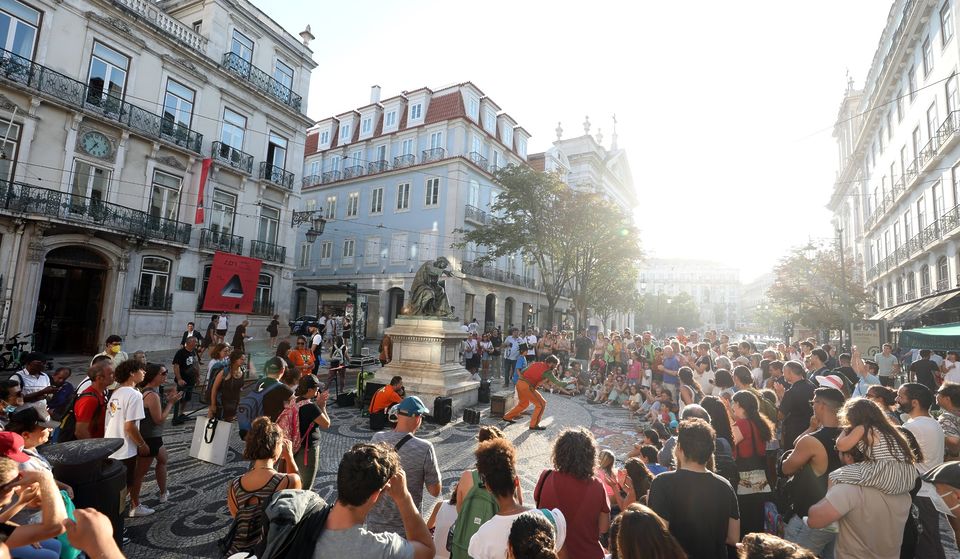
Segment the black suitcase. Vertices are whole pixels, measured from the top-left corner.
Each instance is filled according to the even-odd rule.
[[[489,403],[491,394],[491,385],[489,380],[481,380],[478,390],[478,403]]]
[[[463,420],[465,423],[475,425],[480,423],[481,414],[480,410],[475,409],[471,408],[465,408],[463,415]]]
[[[437,397],[434,401],[433,418],[436,423],[440,425],[447,425],[452,419],[453,410],[452,405],[452,398],[446,397]]]
[[[356,393],[352,392],[341,393],[336,396],[336,403],[338,407],[351,407],[355,405],[356,397]]]

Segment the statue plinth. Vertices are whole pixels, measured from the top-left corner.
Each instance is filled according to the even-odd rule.
[[[477,403],[479,382],[470,379],[470,374],[459,362],[459,351],[468,334],[462,331],[459,320],[420,316],[398,316],[394,325],[384,331],[391,337],[393,344],[392,361],[375,373],[375,381],[388,384],[392,376],[398,375],[403,378],[407,395],[419,396],[432,411],[434,398],[441,396],[452,398],[455,418],[460,410]]]

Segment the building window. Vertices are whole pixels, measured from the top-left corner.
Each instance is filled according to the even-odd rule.
[[[419,252],[418,256],[420,261],[431,261],[437,259],[437,236],[432,230],[420,233]]]
[[[256,290],[254,302],[253,314],[272,314],[272,289],[273,279],[271,275],[267,274],[259,274]]]
[[[943,190],[939,181],[937,181],[931,188],[933,211],[932,215],[934,220],[938,219],[944,210]]]
[[[377,237],[366,238],[364,250],[364,264],[373,266],[379,264],[380,254],[380,238]]]
[[[951,0],[946,0],[940,9],[940,21],[942,45],[944,46],[953,38],[954,31]]]
[[[893,228],[894,250],[900,247],[902,242],[901,235],[900,222],[896,221]]]
[[[484,116],[484,127],[486,131],[492,134],[495,134],[496,122],[496,117],[495,112],[491,109],[486,109]]]
[[[78,159],[75,164],[74,175],[71,193],[74,197],[71,204],[86,206],[87,201],[80,198],[87,198],[97,202],[106,200],[110,175],[110,171],[104,168],[100,168]]]
[[[946,257],[940,257],[937,262],[937,290],[939,291],[947,288],[949,272],[948,269],[948,262]]]
[[[401,149],[402,155],[410,155],[413,153],[414,139],[404,139],[401,144]]]
[[[509,126],[505,126],[503,133],[503,142],[509,149],[513,149],[513,130]]]
[[[343,249],[342,256],[341,265],[351,265],[354,263],[355,251],[355,239],[346,239],[343,244]]]
[[[329,130],[325,130],[320,133],[319,142],[320,145],[325,145],[329,144],[330,138],[330,132]]]
[[[908,209],[903,215],[904,231],[905,238],[908,242],[913,237],[912,222],[912,214]]]
[[[103,108],[105,112],[119,113],[122,100],[130,60],[125,56],[101,43],[95,41],[91,58],[88,80],[87,103]]]
[[[331,158],[330,163],[330,170],[336,172],[340,170],[341,157],[336,155]]]
[[[907,74],[909,98],[912,103],[915,99],[917,89],[916,66],[912,65],[909,69]]]
[[[310,163],[310,171],[309,176],[315,176],[320,175],[321,171],[321,163],[318,159]]]
[[[439,199],[439,194],[440,178],[432,178],[426,180],[425,189],[425,207],[434,207],[438,205]]]
[[[922,45],[922,62],[925,77],[928,76],[933,67],[934,62],[933,57],[932,43],[929,35],[924,41]]]
[[[325,214],[325,219],[336,219],[337,195],[331,195],[326,197]]]
[[[157,310],[167,310],[166,302],[171,268],[171,261],[165,258],[153,257],[143,257],[138,290],[135,299],[135,307]]]
[[[892,141],[893,129],[893,110],[887,112],[886,116],[887,128],[887,137],[888,141]]]
[[[916,203],[917,213],[917,217],[918,233],[922,233],[926,226],[925,211],[925,201],[923,197],[920,197]]]
[[[396,118],[397,112],[394,110],[386,113],[384,123],[384,128],[393,128],[396,124]]]
[[[909,298],[911,299],[916,298],[916,285],[915,274],[911,271],[906,271],[906,290]]]
[[[918,159],[920,155],[921,143],[922,139],[920,127],[918,125],[913,131],[911,137],[912,142],[913,154],[914,159]],[[918,166],[916,170],[919,171],[919,163],[917,163]]]
[[[221,142],[238,150],[242,150],[244,141],[245,131],[247,120],[244,116],[228,108],[224,108],[223,119],[223,123],[221,133]]]
[[[0,129],[8,136],[6,141],[2,146],[3,153],[7,156],[0,160],[0,180],[6,181],[10,181],[14,179],[15,165],[17,159],[20,134],[20,125],[6,121],[0,120]]]
[[[479,199],[479,195],[480,189],[479,182],[475,180],[471,180],[469,184],[468,197],[468,204],[474,207],[480,207]]]
[[[407,233],[399,233],[399,234],[395,234],[391,237],[390,256],[390,262],[393,264],[401,264],[407,260]]]
[[[312,245],[305,242],[300,244],[298,255],[298,268],[305,269],[309,268],[310,258],[310,249]]]
[[[376,150],[376,157],[375,162],[386,162],[387,155],[387,147],[385,144],[377,147]],[[382,170],[386,170],[385,166]]]
[[[525,139],[520,139],[518,142],[518,153],[522,158],[526,158],[527,154],[527,143]]]
[[[363,150],[357,150],[352,153],[352,165],[361,165],[363,161]]]
[[[289,90],[292,91],[293,87],[294,70],[290,66],[279,60],[275,61],[274,79]]]
[[[960,163],[952,168],[952,177],[953,199],[953,203],[955,206],[960,205]]]
[[[927,118],[927,124],[928,138],[934,138],[935,135],[939,126],[939,120],[936,100],[934,100],[929,107],[926,114]]]
[[[479,124],[479,100],[473,96],[468,96],[468,116],[473,120]]]
[[[165,173],[159,171],[155,171],[152,185],[151,202],[149,212],[152,217],[163,218],[171,220],[176,220],[178,215],[181,183],[181,178]]]
[[[383,205],[383,190],[382,186],[377,188],[373,189],[372,193],[370,214],[381,214]]]
[[[422,103],[417,103],[410,106],[409,115],[410,120],[413,121],[418,120],[422,118]]]
[[[231,234],[233,230],[237,199],[235,195],[219,190],[214,190],[212,209],[209,226],[212,231],[224,234]]]
[[[925,264],[921,267],[920,272],[921,295],[928,295],[930,290],[931,285],[930,278],[929,266]]]
[[[281,169],[285,169],[285,164],[287,149],[287,139],[270,131],[268,141],[266,162],[268,166],[272,166]]]
[[[268,206],[261,205],[258,234],[258,241],[270,244],[277,244],[279,228],[280,209]]]
[[[409,209],[410,183],[403,183],[398,185],[397,202],[397,211],[405,211]]]
[[[904,95],[902,89],[897,92],[896,99],[896,107],[898,123],[902,122],[903,118],[903,101]]]
[[[371,133],[372,129],[372,118],[364,118],[361,123],[361,134],[365,135]]]
[[[330,266],[331,262],[332,250],[332,241],[325,241],[321,243],[320,252],[320,266]]]
[[[341,142],[345,142],[349,140],[351,136],[350,131],[351,133],[351,127],[350,123],[342,123],[340,130],[340,138]]]
[[[443,132],[435,132],[431,133],[430,140],[430,148],[433,149],[443,148]]]
[[[355,217],[358,215],[359,201],[360,196],[359,192],[352,192],[348,194],[348,198],[346,212],[346,217]]]
[[[947,118],[952,118],[952,113],[958,109],[958,90],[957,75],[953,74],[947,81],[945,85]]]
[[[252,62],[252,54],[254,46],[254,42],[242,33],[235,29],[234,28],[232,36],[231,52],[246,62]]]
[[[904,293],[905,279],[902,275],[897,279],[896,288],[896,300],[898,304],[903,302],[904,297]]]
[[[165,125],[164,133],[171,134],[177,137],[185,133],[180,127],[189,129],[191,125],[195,93],[190,89],[176,81],[168,78],[164,102],[163,120],[178,126]]]
[[[40,22],[41,13],[16,0],[4,0],[0,5],[0,47],[18,56],[32,61],[36,40],[37,32]]]
[[[483,152],[483,144],[482,140],[479,135],[473,133],[472,138],[472,151],[482,156]]]

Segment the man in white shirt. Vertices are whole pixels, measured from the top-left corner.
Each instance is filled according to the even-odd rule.
[[[905,383],[898,388],[897,401],[900,412],[908,414],[911,418],[903,424],[916,438],[924,457],[924,461],[916,465],[921,475],[943,463],[945,444],[945,438],[943,430],[939,423],[930,416],[929,410],[934,402],[934,396],[928,387],[919,383]],[[916,557],[939,559],[960,556],[951,528],[945,531],[950,534],[950,538],[941,538],[941,527],[949,523],[945,515],[950,512],[932,484],[924,481],[921,489],[913,500],[919,511],[919,522],[923,528],[916,549]]]
[[[898,374],[900,369],[899,362],[896,355],[892,354],[892,345],[888,343],[882,345],[882,352],[875,355],[874,360],[878,366],[878,376],[883,386],[894,387],[894,375]]]
[[[960,361],[960,354],[956,351],[949,351],[942,365],[942,369],[945,381],[955,383],[960,383]]]
[[[226,313],[221,313],[219,316],[216,329],[216,334],[218,339],[216,343],[223,343],[228,330],[229,324],[228,317]]]
[[[30,352],[24,359],[24,368],[14,374],[13,379],[19,382],[24,402],[29,403],[41,401],[45,402],[46,397],[58,391],[58,387],[51,386],[50,378],[44,371],[47,359],[43,354],[36,352]]]
[[[131,359],[120,364],[115,370],[114,377],[119,386],[113,393],[107,404],[104,437],[122,439],[124,444],[110,456],[123,462],[127,469],[126,480],[127,489],[131,497],[129,517],[148,516],[156,511],[139,502],[139,491],[145,471],[138,477],[136,468],[138,455],[148,456],[151,450],[140,433],[139,426],[141,420],[145,418],[145,413],[142,394],[134,387],[143,380],[145,373],[141,364]]]
[[[528,349],[526,353],[527,359],[529,364],[536,361],[536,347],[538,340],[534,329],[528,329],[525,339]]]
[[[480,327],[476,317],[475,316],[468,326],[468,331],[473,334],[478,334],[480,329]]]
[[[519,357],[519,345],[523,339],[519,334],[519,328],[511,328],[510,333],[505,339],[502,347],[503,363],[504,386],[509,385],[512,378],[514,368]]]

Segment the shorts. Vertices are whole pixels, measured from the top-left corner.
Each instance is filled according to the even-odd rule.
[[[138,458],[137,454],[133,456],[122,460],[121,461],[126,468],[126,487],[129,488],[133,485],[135,477],[136,467]]]
[[[225,336],[227,334],[227,330],[226,329],[220,330],[222,329],[217,329],[216,332],[217,335],[221,337]]]
[[[163,441],[162,437],[151,437],[143,439],[148,446],[150,451],[149,456],[152,457],[156,457],[163,446]]]

